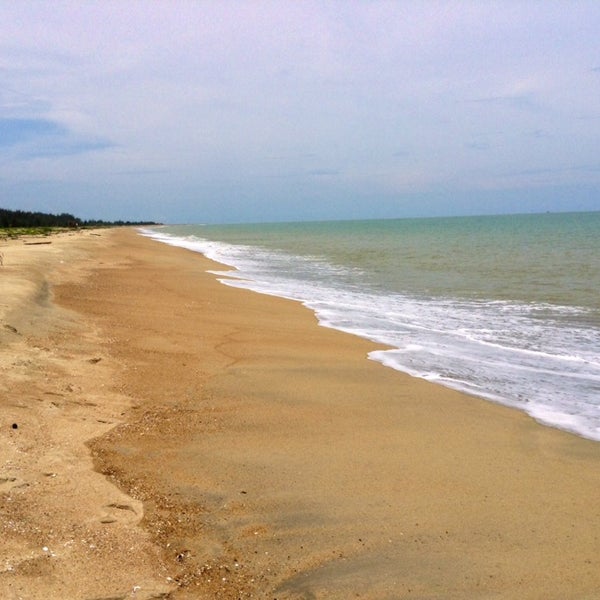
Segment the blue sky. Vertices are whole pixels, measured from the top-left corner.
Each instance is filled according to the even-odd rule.
[[[600,1],[502,1],[288,2],[168,1],[36,2],[0,0],[0,207],[73,213],[83,218],[152,219],[167,222],[224,222],[397,217],[600,209]]]

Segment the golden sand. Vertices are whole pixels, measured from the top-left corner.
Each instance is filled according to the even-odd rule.
[[[318,326],[313,313],[296,303],[221,285],[206,269],[223,269],[198,254],[154,242],[124,229],[59,236],[45,246],[0,245],[5,264],[0,269],[0,415],[0,597],[33,599],[194,598],[345,599],[349,598],[530,599],[599,598],[600,590],[600,444],[539,425],[522,413],[403,375],[365,358],[374,345],[358,338]]]

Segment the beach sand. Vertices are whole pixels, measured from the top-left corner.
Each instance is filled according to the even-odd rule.
[[[600,444],[540,425],[519,412],[406,376],[365,358],[373,343],[318,326],[314,314],[297,303],[224,286],[207,269],[224,269],[197,254],[142,238],[129,228],[56,236],[50,245],[26,246],[20,242],[0,243],[5,265],[0,268],[0,528],[0,598],[152,599],[259,598],[284,600],[334,598],[552,599],[600,597]]]

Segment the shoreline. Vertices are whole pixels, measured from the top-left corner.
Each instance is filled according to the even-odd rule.
[[[136,598],[348,598],[420,597],[441,598],[591,598],[600,586],[598,501],[600,446],[595,442],[539,424],[522,412],[411,377],[366,358],[378,345],[345,333],[317,326],[315,315],[299,303],[224,285],[205,271],[216,265],[201,255],[144,238],[131,230],[111,230],[100,238],[78,240],[69,261],[47,274],[59,313],[41,312],[29,335],[29,349],[11,343],[11,352],[40,352],[39,323],[71,318],[69,327],[45,336],[59,393],[95,398],[84,410],[56,423],[79,431],[73,465],[90,460],[80,447],[87,438],[97,471],[88,473],[116,498],[115,482],[129,495],[92,508],[55,477],[40,477],[40,484],[0,491],[27,500],[52,482],[42,501],[61,503],[58,493],[82,510],[65,518],[63,530],[72,532],[81,521],[107,535],[133,536],[145,551],[130,557],[129,574],[117,566],[124,558],[118,538],[106,556],[88,553],[94,574],[40,550],[33,558],[41,563],[38,574],[17,566],[0,574],[0,590],[33,583],[39,591],[22,597],[59,598],[59,581],[68,572],[87,593],[70,597],[104,597],[137,589]],[[31,368],[22,374],[21,386],[48,385],[48,375]],[[8,553],[16,555],[25,536],[15,530]],[[57,434],[46,449],[50,457],[64,444]],[[31,510],[42,524],[45,507],[40,500]],[[111,515],[99,515],[99,508],[112,504],[133,509],[112,507]],[[24,406],[46,404],[34,397],[23,400]],[[82,369],[73,384],[73,361]]]
[[[482,264],[489,265],[465,289],[460,266],[470,264],[457,248],[456,263],[427,267],[428,253],[445,254],[443,235],[434,248],[423,247],[400,266],[393,257],[409,250],[401,240],[416,235],[416,230],[398,225],[387,229],[383,223],[371,228],[361,220],[339,229],[334,224],[305,227],[294,233],[294,225],[239,226],[225,229],[188,225],[146,230],[144,234],[163,243],[193,250],[236,270],[226,272],[225,284],[298,301],[315,313],[320,324],[387,346],[385,350],[371,352],[369,357],[397,370],[472,395],[524,411],[539,422],[600,442],[600,429],[595,382],[600,374],[594,342],[596,306],[575,281],[566,286],[565,265],[558,261],[552,275],[541,264],[540,248],[514,272],[500,268],[491,279],[483,274],[491,272],[490,259],[503,261],[491,248],[510,247],[510,235],[502,245],[494,237],[495,221],[492,217],[469,242],[481,246]],[[393,229],[395,241],[385,241],[376,258],[371,249],[379,232],[383,240]],[[356,288],[347,275],[363,271],[364,279]],[[586,265],[585,240],[573,250]],[[327,243],[319,247],[326,226],[329,239],[335,239],[335,250]],[[532,268],[547,284],[540,286],[530,276]],[[353,243],[352,234],[355,227],[366,235]],[[419,235],[422,242],[432,233],[426,228]],[[448,225],[450,240],[457,232],[446,221],[439,222]],[[416,275],[422,260],[423,281]],[[559,233],[566,240],[567,224]],[[554,298],[556,302],[546,303],[544,298]],[[513,239],[518,246],[526,240]],[[496,241],[487,245],[486,236]]]

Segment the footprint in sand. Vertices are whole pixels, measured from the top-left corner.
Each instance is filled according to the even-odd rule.
[[[137,521],[139,517],[135,509],[130,504],[116,503],[107,504],[105,508],[109,509],[108,513],[103,516],[99,521],[104,524],[109,524],[117,522],[126,522]]]
[[[29,483],[16,477],[8,476],[4,477],[0,477],[0,492],[4,492],[8,491],[12,489],[20,488],[29,486]]]

